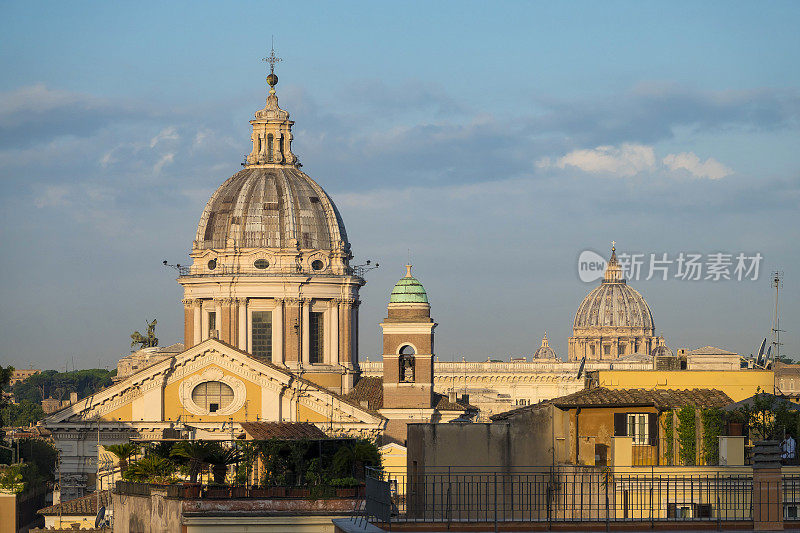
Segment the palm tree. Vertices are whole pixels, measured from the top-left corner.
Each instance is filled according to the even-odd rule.
[[[365,475],[365,466],[380,466],[380,455],[375,445],[371,442],[365,439],[360,439],[355,442],[341,446],[334,455],[332,461],[333,469],[342,477],[347,477],[349,476],[364,480]]]
[[[145,482],[160,478],[170,478],[175,471],[175,465],[169,460],[159,456],[151,455],[138,460],[131,463],[124,473],[123,477],[134,481]]]
[[[237,463],[242,457],[242,452],[237,448],[224,448],[220,445],[217,450],[211,452],[206,458],[205,462],[212,465],[212,471],[215,484],[224,484],[228,465]]]
[[[204,463],[206,463],[209,456],[220,448],[219,444],[207,441],[180,441],[173,446],[170,455],[173,457],[187,459],[189,468],[190,482],[195,483]]]
[[[124,473],[128,467],[128,460],[139,452],[140,448],[138,444],[133,443],[129,443],[109,445],[105,447],[106,450],[116,456],[119,460],[120,472]]]

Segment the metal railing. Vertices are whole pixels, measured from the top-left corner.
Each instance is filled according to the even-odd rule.
[[[602,523],[643,522],[649,524],[692,521],[724,523],[782,519],[780,513],[796,521],[800,505],[800,476],[773,482],[753,481],[752,475],[733,475],[613,474],[610,469],[561,467],[545,468],[516,468],[500,471],[490,468],[427,467],[427,471],[403,475],[391,474],[378,470],[370,470],[367,481],[366,510],[374,522],[476,523],[557,522],[587,522]]]

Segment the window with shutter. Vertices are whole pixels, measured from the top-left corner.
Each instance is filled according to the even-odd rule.
[[[658,441],[658,415],[654,413],[650,413],[648,416],[648,421],[649,445],[656,446]]]
[[[627,436],[627,413],[614,413],[614,436]]]

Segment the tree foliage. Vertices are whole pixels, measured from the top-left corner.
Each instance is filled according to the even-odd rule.
[[[43,371],[15,384],[12,389],[15,399],[19,402],[26,400],[40,404],[42,400],[51,396],[60,400],[68,399],[70,393],[75,391],[80,399],[91,395],[112,384],[112,377],[117,372],[103,369],[86,369],[63,373],[53,370],[47,370]]]
[[[20,427],[34,425],[39,421],[43,419],[45,415],[41,405],[28,400],[24,400],[18,404],[8,404],[0,410],[0,415],[3,425],[14,426]]]
[[[722,410],[717,408],[703,409],[700,414],[703,429],[702,448],[702,453],[706,465],[716,465],[719,461],[719,436],[722,435],[724,428],[724,418]]]
[[[780,399],[759,389],[753,400],[752,405],[744,405],[732,415],[748,426],[752,440],[783,440],[786,434],[791,434],[797,437],[797,432],[800,425],[800,413],[794,409],[790,409],[787,400]]]
[[[696,410],[694,406],[685,406],[679,410],[677,414],[678,420],[678,428],[677,432],[679,448],[679,457],[682,465],[693,466],[696,464]]]

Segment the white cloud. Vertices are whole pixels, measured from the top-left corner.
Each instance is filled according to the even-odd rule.
[[[551,166],[563,169],[568,166],[575,167],[586,172],[600,174],[609,174],[621,176],[632,176],[655,167],[656,160],[653,148],[645,145],[624,143],[620,147],[608,146],[599,146],[593,149],[584,149],[572,151],[552,163],[548,160],[540,160],[538,166],[545,168]]]
[[[718,161],[710,157],[705,162],[701,162],[700,158],[695,154],[691,152],[685,152],[677,154],[669,154],[662,160],[663,164],[671,170],[675,171],[683,169],[687,171],[695,177],[715,180],[723,178],[733,173],[733,170],[727,167]]]
[[[179,140],[180,138],[179,134],[174,126],[169,127],[165,128],[154,137],[150,140],[150,148],[153,148],[162,141]]]
[[[644,172],[652,173],[661,172],[676,177],[685,170],[695,178],[720,179],[732,174],[733,170],[710,157],[703,162],[695,153],[689,152],[666,155],[659,164],[656,158],[654,148],[648,145],[625,143],[618,147],[612,146],[599,146],[593,149],[581,149],[570,152],[554,161],[549,158],[542,158],[536,162],[536,166],[544,169],[573,167],[588,173],[622,177],[631,177]]]
[[[155,164],[153,168],[154,174],[159,174],[163,168],[165,166],[172,163],[174,160],[175,154],[173,151],[162,156]]]

